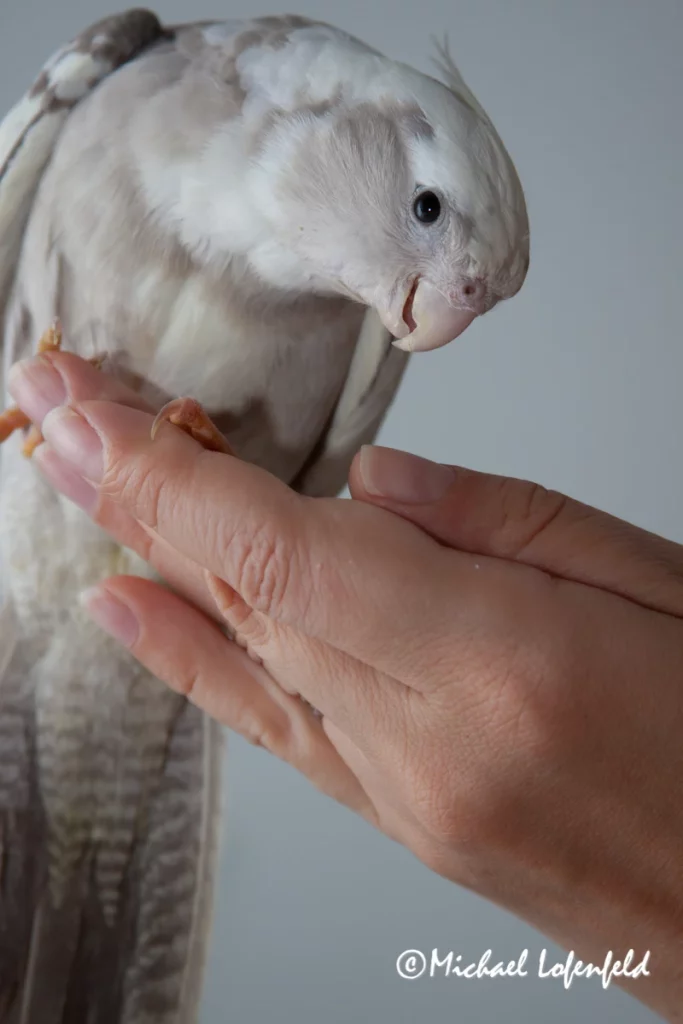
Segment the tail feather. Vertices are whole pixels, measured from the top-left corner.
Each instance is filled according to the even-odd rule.
[[[142,851],[139,926],[137,937],[138,953],[127,974],[122,1020],[129,1024],[190,1024],[196,1020],[210,920],[208,901],[211,892],[217,852],[217,809],[220,798],[220,756],[222,749],[222,733],[217,725],[189,704],[182,704],[171,739],[168,760],[169,770],[164,774],[151,805],[147,840]]]
[[[63,905],[70,890],[71,880],[80,867],[90,840],[95,802],[91,727],[96,693],[88,676],[79,672],[73,649],[74,638],[70,629],[65,629],[63,636],[56,635],[46,655],[34,668],[31,675],[36,681],[35,715],[41,798],[47,815],[47,857],[51,900],[58,907]]]
[[[31,725],[31,694],[23,683],[27,667],[15,653],[15,636],[5,631],[0,656],[6,668],[0,679],[0,1022],[11,1024],[18,1020],[22,995],[23,980],[30,953],[33,912],[36,905],[37,894],[45,883],[45,863],[40,853],[44,830],[44,819],[38,793],[35,750]]]
[[[95,872],[96,883],[105,918],[111,924],[116,918],[122,885],[134,844],[142,840],[149,825],[148,819],[150,799],[169,757],[169,739],[174,721],[181,705],[179,698],[138,666],[129,665],[125,685],[117,684],[120,693],[111,702],[113,714],[104,721],[98,719],[95,770],[99,780],[97,804],[94,811],[93,837],[96,847]]]
[[[135,774],[126,780],[126,771],[112,774],[101,791],[94,773],[91,781],[98,812],[90,818],[88,836],[78,849],[70,833],[70,859],[63,858],[64,846],[54,842],[53,821],[74,823],[60,803],[56,819],[47,812],[47,797],[55,796],[54,776],[46,788],[44,775],[56,767],[60,748],[56,738],[41,750],[35,739],[39,732],[34,701],[39,692],[26,685],[26,657],[21,644],[0,683],[0,1024],[189,1024],[196,1020],[210,916],[207,911],[213,881],[219,796],[221,734],[215,723],[140,670],[132,686],[127,678],[116,684],[129,706],[122,720],[100,714],[100,727],[117,732],[122,725],[126,738],[118,752],[138,761]],[[56,890],[49,862],[56,849],[61,859]],[[88,776],[87,743],[80,750],[81,774]],[[139,723],[146,718],[146,727],[127,730],[133,718]],[[76,764],[60,778],[70,783]],[[69,737],[68,759],[78,754]],[[43,720],[55,729],[59,716]],[[97,732],[90,720],[91,742]],[[79,822],[79,835],[85,826],[85,816]]]
[[[45,891],[33,915],[31,942],[21,988],[22,996],[18,1016],[18,1024],[33,1024],[39,1020],[42,1024],[62,1024],[68,1019],[65,1015],[69,979],[78,944],[81,920],[80,909],[84,896],[84,878],[76,877],[64,893],[64,908],[55,909]]]

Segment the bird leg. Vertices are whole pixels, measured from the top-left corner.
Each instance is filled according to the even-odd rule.
[[[29,428],[21,451],[25,457],[30,458],[35,450],[43,441],[42,433],[18,407],[12,406],[0,414],[0,444],[8,439],[16,430]],[[44,333],[38,342],[37,354],[42,355],[48,352],[61,350],[62,344],[62,331],[60,322],[56,319],[53,323]],[[87,360],[98,369],[106,356],[100,355]]]
[[[153,440],[162,422],[167,421],[185,431],[206,449],[227,454],[234,454],[226,440],[197,401],[190,398],[177,398],[167,403],[157,415],[152,426],[151,434]],[[43,441],[42,433],[17,406],[13,406],[0,413],[0,444],[9,438],[15,431],[29,428],[21,451],[29,459],[35,450]],[[48,352],[61,350],[62,344],[62,330],[59,321],[55,321],[42,336],[37,347],[37,354],[42,355]],[[89,358],[89,362],[99,369],[107,356],[99,355]]]
[[[168,422],[178,427],[188,434],[207,450],[233,455],[234,452],[222,434],[213,423],[198,401],[187,397],[181,397],[168,402],[158,413],[152,425],[151,436],[154,441],[162,422]]]

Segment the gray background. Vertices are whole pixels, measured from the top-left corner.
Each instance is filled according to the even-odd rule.
[[[456,62],[494,120],[515,158],[528,196],[532,228],[532,269],[523,293],[470,329],[458,344],[416,359],[381,436],[384,443],[489,471],[532,478],[683,542],[683,477],[679,445],[683,434],[681,312],[683,249],[683,206],[680,193],[683,162],[683,6],[679,0],[422,0],[408,5],[351,0],[339,5],[324,0],[258,7],[203,0],[196,18],[292,9],[338,23],[391,55],[428,69],[430,35],[448,30]],[[489,1022],[644,1022],[656,1019],[616,989],[604,994],[596,982],[577,981],[567,994],[554,982],[535,980],[401,982],[393,971],[396,954],[408,947],[453,949],[475,959],[488,947],[505,957],[528,947],[536,956],[545,943],[538,934],[483,901],[430,874],[401,849],[317,794],[289,769],[234,739],[229,764],[229,820],[202,1024],[290,1022],[298,1024]],[[45,57],[77,30],[116,7],[116,0],[0,0],[0,108],[6,109],[28,85]],[[178,0],[155,5],[167,20],[190,20],[192,4]]]

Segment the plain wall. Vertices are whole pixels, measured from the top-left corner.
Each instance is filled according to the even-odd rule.
[[[532,231],[532,267],[523,293],[472,327],[458,344],[415,358],[380,440],[443,461],[534,479],[683,543],[683,438],[681,311],[683,252],[683,121],[683,4],[678,0],[424,0],[414,3],[301,1],[297,12],[335,22],[388,53],[429,71],[430,36],[448,30],[455,61],[495,122],[515,159],[528,197]],[[568,993],[558,983],[536,979],[484,981],[399,980],[393,967],[397,954],[408,947],[452,949],[474,960],[490,946],[498,957],[515,957],[527,946],[535,958],[546,943],[537,933],[477,897],[431,874],[400,848],[313,791],[302,779],[267,755],[233,739],[227,769],[230,805],[202,1023],[348,1024],[370,1021],[385,1024],[600,1022],[642,1024],[656,1018],[615,988],[604,994],[597,982],[577,981]],[[6,110],[30,83],[46,57],[74,33],[116,7],[100,0],[0,0],[0,109]],[[235,6],[204,0],[196,18],[272,13],[290,6]],[[193,5],[176,0],[154,8],[168,21],[189,20]]]

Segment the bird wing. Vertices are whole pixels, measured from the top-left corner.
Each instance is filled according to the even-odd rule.
[[[39,182],[69,113],[104,77],[135,56],[152,42],[164,36],[164,30],[156,17],[150,11],[132,10],[105,19],[89,27],[49,59],[29,90],[0,123],[0,321],[8,298],[24,231]]]
[[[394,346],[392,337],[371,308],[365,315],[352,360],[335,407],[326,429],[305,465],[292,484],[296,489],[311,496],[327,496],[338,492],[345,486],[353,457],[361,445],[372,443],[396,394],[406,368],[409,356]]]

